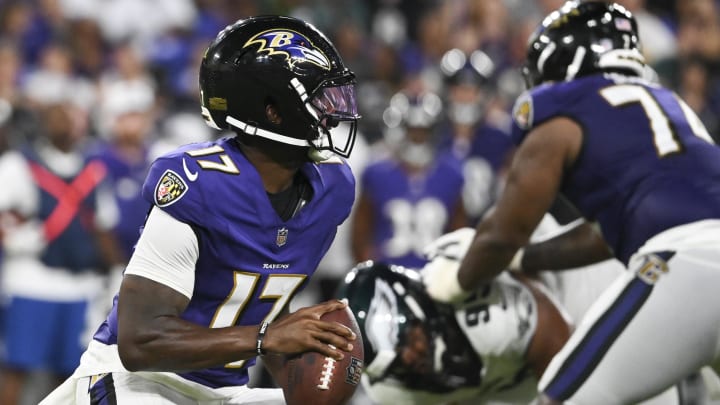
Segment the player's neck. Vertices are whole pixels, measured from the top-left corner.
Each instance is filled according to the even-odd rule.
[[[240,143],[241,150],[248,160],[255,168],[261,177],[265,191],[274,194],[282,191],[286,189],[292,184],[294,175],[296,174],[303,162],[299,161],[279,162],[266,154],[257,148]]]

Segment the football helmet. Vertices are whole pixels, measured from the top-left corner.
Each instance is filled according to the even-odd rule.
[[[392,96],[388,106],[383,113],[383,121],[385,125],[384,138],[388,146],[405,162],[418,167],[423,167],[430,163],[435,155],[435,128],[441,117],[443,106],[441,98],[433,92],[425,91],[415,95],[400,91]]]
[[[448,392],[463,386],[479,386],[482,363],[455,321],[453,306],[434,302],[425,292],[418,272],[407,268],[368,261],[360,264],[350,271],[338,291],[337,298],[346,299],[358,322],[363,338],[366,368],[365,372],[371,383],[388,378],[398,380],[405,386],[412,389],[435,392]]]
[[[440,67],[443,74],[447,92],[446,95],[447,115],[451,122],[458,125],[473,126],[483,118],[489,100],[492,94],[491,79],[495,65],[491,58],[484,52],[480,50],[475,50],[469,56],[457,48],[446,52],[441,60]]]
[[[217,129],[233,129],[252,136],[258,136],[286,144],[318,150],[330,150],[347,158],[353,147],[359,115],[357,110],[354,87],[355,75],[344,64],[335,47],[324,34],[310,24],[295,18],[280,16],[259,16],[240,20],[225,28],[209,46],[202,60],[199,77],[203,115],[209,125]],[[280,119],[269,119],[266,110],[269,105],[275,105]]]
[[[545,81],[568,81],[575,78],[600,72],[617,72],[641,77],[646,73],[645,61],[641,51],[636,21],[630,12],[620,5],[598,1],[568,1],[560,8],[547,16],[529,39],[526,62],[522,70],[527,87],[531,88]]]

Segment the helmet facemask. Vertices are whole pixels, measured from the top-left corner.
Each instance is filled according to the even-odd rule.
[[[318,87],[305,102],[306,109],[312,118],[312,127],[317,136],[309,141],[310,146],[317,151],[328,150],[347,158],[350,154],[354,145],[357,132],[357,122],[359,118],[354,85],[354,77],[351,73],[339,79],[327,80],[321,83]],[[297,90],[297,83],[292,83]]]

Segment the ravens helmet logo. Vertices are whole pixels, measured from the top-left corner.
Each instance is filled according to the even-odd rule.
[[[243,48],[253,44],[260,44],[259,52],[267,52],[268,55],[284,55],[291,67],[297,63],[309,62],[327,70],[331,68],[330,62],[326,55],[312,44],[312,42],[305,36],[295,31],[286,29],[271,29],[257,34],[250,39],[244,44]]]

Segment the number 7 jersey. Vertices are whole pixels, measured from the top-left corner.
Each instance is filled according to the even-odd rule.
[[[321,163],[306,163],[300,169],[313,190],[313,197],[289,220],[283,221],[272,206],[258,172],[241,152],[233,137],[214,142],[187,145],[159,158],[153,163],[143,187],[143,197],[175,219],[190,226],[197,237],[199,254],[194,269],[194,282],[189,303],[181,317],[189,322],[212,328],[218,328],[236,325],[257,325],[265,321],[272,321],[289,302],[293,295],[305,287],[334,238],[337,226],[348,217],[354,198],[354,178],[348,165],[340,157]],[[254,358],[203,370],[181,373],[181,377],[212,388],[245,385],[248,380],[247,368],[255,363]],[[96,341],[109,345],[117,343],[117,302],[109,317],[94,336]]]
[[[533,128],[552,118],[563,117],[571,119],[581,127],[583,135],[582,148],[574,165],[566,171],[560,191],[572,201],[588,220],[598,222],[605,238],[618,258],[626,263],[634,252],[651,237],[672,227],[705,219],[720,218],[720,151],[694,112],[673,92],[641,79],[612,74],[581,77],[572,81],[545,84],[529,90],[518,98],[513,111],[513,138],[519,145]]]

